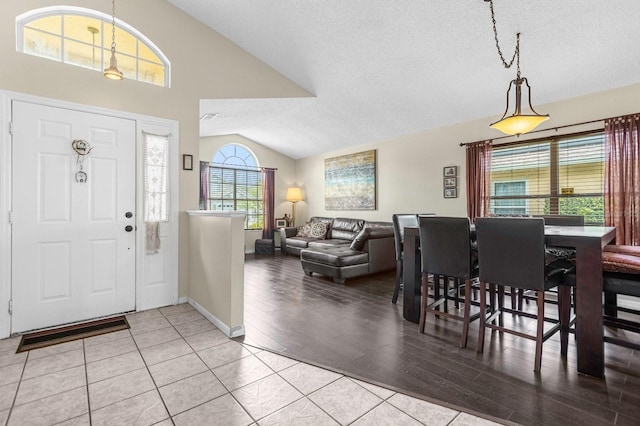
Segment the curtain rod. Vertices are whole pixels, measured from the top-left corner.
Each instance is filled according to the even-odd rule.
[[[238,167],[231,167],[222,163],[218,163],[202,161],[199,163],[204,163],[218,167],[223,168],[238,170],[246,170],[250,169],[257,170],[278,170],[277,168],[265,167],[256,167],[252,166]]]
[[[532,131],[527,133],[527,135],[537,133],[551,131],[555,130],[556,132],[560,129],[579,126],[589,124],[601,122],[611,119],[616,117],[611,117],[595,120],[585,121],[583,122],[566,125]],[[494,141],[509,138],[517,135],[506,135],[494,138],[489,138],[477,141],[476,142],[460,143],[459,146],[464,147],[464,146],[489,140]],[[513,141],[514,144],[520,142],[524,143],[530,141]]]

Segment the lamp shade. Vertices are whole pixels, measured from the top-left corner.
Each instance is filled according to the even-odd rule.
[[[302,201],[302,197],[301,188],[297,187],[292,187],[288,188],[287,193],[285,199],[287,201],[295,203],[295,202]]]
[[[508,135],[517,135],[526,133],[532,130],[545,121],[549,119],[549,115],[512,115],[490,125],[490,127],[498,130]]]

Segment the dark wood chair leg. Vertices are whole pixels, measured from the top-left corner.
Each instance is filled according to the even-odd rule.
[[[399,292],[400,287],[402,282],[403,268],[403,261],[398,259],[396,269],[396,279],[394,291],[392,299],[392,304],[396,304],[398,298]]]
[[[558,312],[560,323],[561,357],[567,357],[568,347],[569,325],[571,312],[571,287],[562,285],[558,289]]]
[[[486,305],[487,299],[486,290],[486,285],[484,282],[480,282],[479,285],[480,297],[479,330],[477,348],[477,353],[482,353],[484,348],[484,342],[486,323]]]
[[[544,329],[544,291],[536,291],[537,308],[537,331],[535,340],[536,344],[534,371],[539,372],[541,367],[542,349],[543,345]]]
[[[617,317],[617,294],[612,292],[606,291],[608,292],[604,292],[604,312],[607,316],[615,318]]]
[[[498,285],[497,288],[497,308],[500,312],[503,312],[504,308],[504,297],[505,287],[501,285]],[[498,316],[498,323],[500,327],[504,327],[504,318],[502,314],[502,313]]]
[[[428,274],[422,272],[422,282],[421,305],[419,325],[419,332],[424,333],[426,318],[426,311],[428,303],[428,285],[429,287],[428,278]]]
[[[465,283],[464,305],[463,310],[464,308],[463,327],[460,347],[466,348],[468,339],[468,334],[470,321],[471,293],[471,280],[467,279],[466,278]]]

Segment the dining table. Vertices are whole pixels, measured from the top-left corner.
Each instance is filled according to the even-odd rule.
[[[602,269],[602,249],[615,240],[615,227],[595,226],[545,226],[545,243],[550,246],[576,248],[576,286],[575,293],[577,309],[575,325],[578,372],[589,376],[604,377],[604,351],[602,297],[603,286]],[[421,264],[419,227],[406,227],[404,233],[403,254],[404,258],[403,275],[403,316],[405,320],[418,323],[420,316],[421,294]],[[472,224],[472,236],[474,230]]]

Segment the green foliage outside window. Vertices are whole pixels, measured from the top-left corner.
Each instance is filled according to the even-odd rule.
[[[559,208],[558,214],[582,215],[585,219],[585,224],[592,225],[604,225],[604,198],[601,196],[595,196],[593,197],[563,197],[558,200]],[[552,214],[550,211],[549,200],[545,200],[544,214]]]

